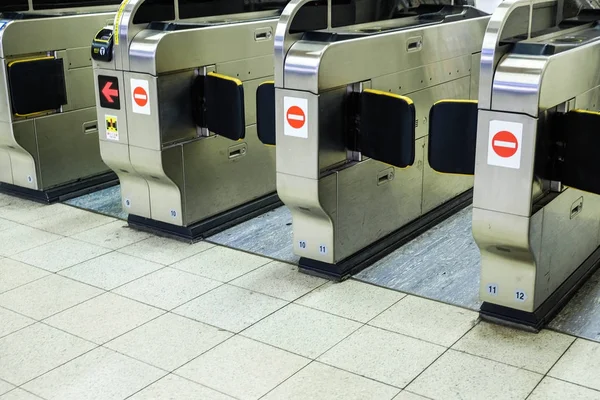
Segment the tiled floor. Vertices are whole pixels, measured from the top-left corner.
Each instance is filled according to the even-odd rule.
[[[189,245],[129,230],[122,221],[61,205],[44,206],[0,195],[0,400],[184,399],[362,399],[600,399],[600,344],[549,331],[534,335],[480,322],[474,312],[354,281],[336,284],[298,273],[294,266],[207,243]]]

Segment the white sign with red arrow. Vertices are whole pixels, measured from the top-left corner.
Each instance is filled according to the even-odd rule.
[[[149,115],[151,115],[149,92],[149,84],[147,80],[131,79],[132,110],[135,113]]]

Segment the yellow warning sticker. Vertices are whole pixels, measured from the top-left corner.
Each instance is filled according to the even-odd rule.
[[[119,139],[119,135],[118,131],[117,118],[116,116],[109,115],[105,115],[106,127],[106,139],[116,141],[120,140]]]
[[[119,28],[124,10],[130,0],[124,0],[119,8],[115,18],[114,29],[114,35],[113,33],[114,40],[114,44],[117,45],[119,44]]]

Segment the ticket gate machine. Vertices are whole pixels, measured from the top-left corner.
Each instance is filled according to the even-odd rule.
[[[114,31],[108,26],[105,31],[110,38],[108,42],[94,41],[93,48],[111,47],[110,57],[95,56],[98,102],[98,118],[107,123],[100,127],[100,147],[104,161],[119,175],[124,209],[128,211],[130,226],[193,241],[203,236],[244,220],[281,205],[275,189],[275,150],[261,145],[256,133],[255,91],[258,85],[273,76],[273,38],[278,17],[287,0],[272,1],[268,3],[256,1],[207,1],[195,4],[170,2],[172,9],[156,8],[156,1],[133,0],[123,6],[116,20]],[[122,94],[111,103],[101,100],[106,87],[120,90]]]
[[[600,168],[597,160],[600,141],[597,131],[600,121],[600,78],[597,67],[600,56],[600,10],[581,10],[575,15],[567,15],[561,7],[561,2],[542,0],[505,0],[494,13],[486,31],[482,53],[478,103],[443,101],[432,107],[430,119],[429,163],[439,172],[475,174],[473,208],[473,236],[481,252],[481,274],[480,297],[483,302],[480,313],[482,318],[537,331],[553,316],[597,267],[600,260]]]
[[[41,201],[50,202],[117,183],[117,177],[102,161],[97,140],[98,126],[96,118],[89,39],[114,16],[120,0],[77,0],[69,2],[69,8],[60,8],[59,2],[44,0],[12,0],[0,6],[0,190]]]
[[[472,177],[449,177],[436,174],[428,165],[426,155],[429,110],[433,102],[450,94],[465,99],[475,98],[477,92],[479,53],[489,16],[469,6],[424,5],[401,12],[393,9],[383,10],[384,17],[377,21],[359,24],[330,17],[337,25],[299,32],[289,29],[297,15],[310,1],[298,0],[291,2],[283,12],[275,36],[275,83],[262,85],[258,92],[259,111],[258,130],[263,143],[276,145],[278,195],[292,212],[294,253],[300,256],[300,270],[334,279],[342,279],[372,263],[471,202]]]

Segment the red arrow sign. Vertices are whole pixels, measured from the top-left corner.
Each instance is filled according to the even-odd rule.
[[[112,82],[108,81],[105,85],[101,91],[102,94],[109,103],[114,103],[113,97],[118,97],[120,92],[116,89],[112,89]]]

